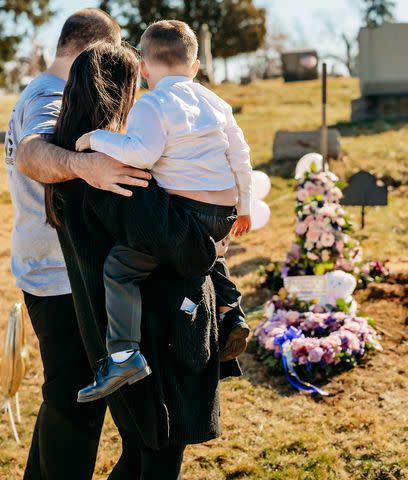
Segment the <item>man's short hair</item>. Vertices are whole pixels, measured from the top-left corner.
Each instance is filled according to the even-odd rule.
[[[190,65],[197,59],[198,47],[197,37],[189,25],[183,22],[175,20],[164,20],[153,23],[149,26],[143,34],[141,38],[141,58],[151,62],[164,64],[170,67],[178,65]]]
[[[120,45],[121,37],[121,30],[119,25],[108,13],[96,8],[85,8],[76,12],[67,19],[64,24],[58,41],[57,50],[57,56],[71,56],[80,53],[93,43],[100,41],[104,41],[116,45]]]

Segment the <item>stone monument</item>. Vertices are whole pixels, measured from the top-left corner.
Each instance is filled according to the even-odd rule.
[[[199,35],[199,48],[200,70],[199,74],[200,80],[212,83],[214,82],[213,65],[211,47],[211,39],[212,35],[207,24],[202,24]]]
[[[408,117],[408,71],[407,67],[408,55],[408,23],[390,23],[374,28],[361,28],[358,38],[359,46],[359,54],[357,63],[360,81],[361,97],[352,102],[352,120],[357,121],[404,117]]]
[[[282,74],[285,81],[286,82],[313,80],[318,78],[318,56],[316,50],[310,49],[306,50],[297,50],[285,51],[281,53],[282,70]]]

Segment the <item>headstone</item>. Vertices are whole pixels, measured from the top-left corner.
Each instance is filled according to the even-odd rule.
[[[240,79],[240,85],[246,86],[252,83],[254,79],[255,78],[249,75],[247,76],[241,76]]]
[[[289,276],[284,279],[284,287],[289,293],[295,295],[300,301],[309,301],[319,299],[327,294],[328,287],[326,277],[323,275],[305,275],[303,276]]]
[[[272,169],[274,174],[286,177],[293,177],[298,160],[306,154],[320,151],[321,135],[321,130],[314,131],[301,131],[297,132],[285,131],[279,131],[276,133],[273,145],[273,156]],[[340,132],[336,129],[328,129],[328,158],[338,159],[341,151],[341,137]]]
[[[406,68],[408,56],[407,52],[408,38],[408,23],[388,23],[379,27],[373,28],[361,28],[358,38],[359,45],[358,68],[360,82],[361,98],[352,101],[352,121],[382,119],[387,118],[408,116],[408,69]]]
[[[207,24],[202,24],[199,35],[199,48],[200,70],[200,75],[201,79],[210,83],[214,83],[213,63],[212,58],[211,43],[211,39],[212,35]]]
[[[341,202],[344,205],[362,206],[361,227],[364,228],[365,220],[365,206],[386,206],[388,203],[388,196],[387,187],[384,185],[379,185],[375,176],[366,171],[362,170],[353,175],[349,178],[348,185],[343,191],[344,196]]]
[[[310,49],[306,50],[299,50],[285,51],[281,53],[282,70],[282,74],[285,81],[286,82],[313,80],[318,78],[318,55],[316,51],[317,50]]]

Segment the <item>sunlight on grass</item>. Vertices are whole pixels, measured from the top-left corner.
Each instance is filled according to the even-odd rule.
[[[407,314],[403,304],[380,298],[364,303],[364,312],[376,318],[378,325],[386,334],[382,340],[386,351],[369,359],[365,365],[332,379],[326,388],[336,396],[317,401],[293,391],[284,378],[272,375],[249,353],[242,355],[245,377],[221,382],[223,436],[218,440],[187,448],[183,480],[224,480],[228,479],[277,480],[388,480],[408,478],[408,449],[406,395],[408,384],[408,342],[404,322]],[[351,99],[359,96],[357,80],[329,78],[329,124],[338,125],[343,134],[342,143],[343,159],[332,163],[332,167],[343,179],[356,169],[363,168],[374,171],[378,176],[389,175],[401,186],[390,192],[389,207],[368,208],[366,230],[359,231],[359,208],[347,208],[355,219],[356,235],[362,243],[366,257],[400,259],[406,256],[408,245],[408,215],[406,206],[408,191],[408,127],[403,123],[383,122],[365,126],[349,124]],[[232,104],[244,108],[237,118],[251,147],[253,163],[267,172],[272,158],[272,144],[275,133],[280,129],[297,130],[318,128],[320,121],[320,82],[285,84],[280,80],[255,82],[251,86],[225,85],[216,87],[216,91]],[[259,288],[258,267],[274,260],[282,259],[293,237],[294,213],[293,181],[271,176],[272,188],[266,200],[271,206],[272,216],[268,227],[251,234],[239,242],[246,250],[230,257],[229,262],[233,275],[244,295],[245,304],[250,312],[247,320],[254,328],[262,318],[262,305],[270,293]],[[0,479],[16,480],[21,478],[39,403],[42,369],[34,334],[30,328],[29,339],[32,355],[31,365],[21,391],[24,424],[18,426],[22,441],[20,446],[14,445],[5,416],[0,419]],[[20,297],[10,273],[9,246],[12,223],[12,211],[3,167],[0,176],[0,211],[2,228],[0,232],[0,335],[3,331],[10,305]],[[94,480],[104,480],[119,456],[121,444],[109,415],[104,428]],[[0,103],[0,130],[5,130],[14,99],[6,96]],[[360,293],[358,299],[363,302],[365,293]]]

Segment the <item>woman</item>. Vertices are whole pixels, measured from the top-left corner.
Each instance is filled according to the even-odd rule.
[[[124,441],[121,459],[110,479],[175,480],[179,474],[185,445],[209,440],[220,435],[218,394],[219,364],[214,292],[211,281],[205,276],[215,259],[214,243],[194,218],[169,201],[169,196],[152,180],[147,188],[133,190],[133,196],[129,198],[94,189],[80,180],[46,187],[47,220],[57,229],[68,270],[81,333],[91,364],[96,367],[99,359],[105,357],[106,314],[103,281],[103,263],[114,243],[119,242],[141,251],[149,246],[164,264],[170,265],[184,276],[162,267],[147,280],[142,288],[144,301],[143,318],[143,351],[154,373],[136,385],[124,387],[108,398],[110,409]],[[117,48],[101,44],[86,50],[74,61],[64,93],[61,112],[53,140],[58,146],[74,150],[75,141],[84,133],[97,128],[119,131],[123,128],[127,114],[134,101],[138,68],[134,52],[128,45]],[[180,307],[186,297],[198,306],[193,316],[181,311]]]

